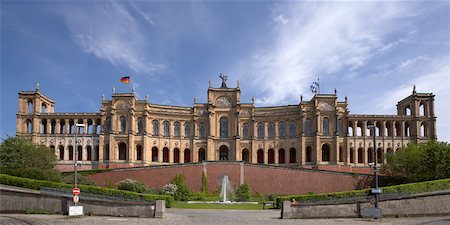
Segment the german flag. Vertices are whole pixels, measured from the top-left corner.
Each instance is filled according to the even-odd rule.
[[[120,79],[119,81],[123,83],[129,84],[130,82],[130,76],[126,76],[121,78]]]

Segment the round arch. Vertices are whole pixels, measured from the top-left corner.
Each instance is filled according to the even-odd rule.
[[[331,152],[331,148],[329,144],[328,143],[324,143],[323,145],[322,143],[322,161],[326,162],[330,161]]]

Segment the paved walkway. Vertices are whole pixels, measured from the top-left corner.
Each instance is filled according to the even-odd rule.
[[[66,224],[89,225],[105,224],[110,225],[122,225],[143,224],[166,225],[190,225],[217,224],[236,225],[240,224],[251,225],[257,224],[268,225],[286,224],[287,225],[309,224],[314,225],[357,225],[362,224],[379,225],[386,225],[390,224],[397,225],[450,225],[450,216],[442,217],[421,217],[399,218],[384,218],[378,221],[373,220],[355,219],[303,219],[283,220],[279,219],[280,214],[280,210],[203,210],[181,209],[168,209],[167,214],[168,218],[164,219],[137,218],[86,216],[81,218],[67,218],[67,216],[57,215],[34,215],[12,214],[0,214],[0,225],[20,225],[24,224],[33,225]]]

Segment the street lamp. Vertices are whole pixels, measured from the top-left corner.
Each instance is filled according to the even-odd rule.
[[[83,124],[75,124],[76,130],[75,128],[74,137],[74,143],[75,147],[74,152],[74,186],[76,189],[77,185],[77,171],[78,163],[77,161],[78,155],[77,136],[79,129],[86,126]]]
[[[376,125],[374,124],[372,125],[368,125],[368,129],[373,129],[373,155],[374,163],[373,168],[374,166],[375,185],[375,189],[372,189],[372,192],[375,196],[375,208],[378,208],[378,194],[382,192],[381,191],[378,187],[378,175],[377,160],[376,141],[376,129],[375,131]]]

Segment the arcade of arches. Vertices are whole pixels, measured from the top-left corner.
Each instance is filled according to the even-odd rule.
[[[339,102],[337,94],[317,94],[309,101],[302,100],[296,105],[269,107],[256,107],[254,103],[242,103],[240,97],[240,87],[230,88],[226,85],[208,88],[207,104],[194,102],[193,107],[157,105],[146,100],[139,100],[134,93],[112,93],[111,99],[102,98],[100,112],[79,113],[55,113],[53,100],[42,93],[38,87],[33,91],[19,91],[19,104],[17,118],[17,136],[29,137],[32,141],[53,148],[58,159],[60,169],[71,168],[73,157],[75,140],[78,160],[83,161],[83,169],[110,167],[126,167],[212,161],[242,161],[250,163],[283,165],[288,164],[301,166],[312,165],[344,165],[366,167],[373,159],[374,148],[377,153],[377,161],[383,163],[385,154],[394,152],[410,143],[420,143],[436,139],[436,118],[434,114],[434,95],[427,93],[414,93],[397,103],[397,115],[359,115],[349,114],[347,98]],[[372,143],[374,135],[377,143]],[[371,130],[369,125],[374,125]]]

